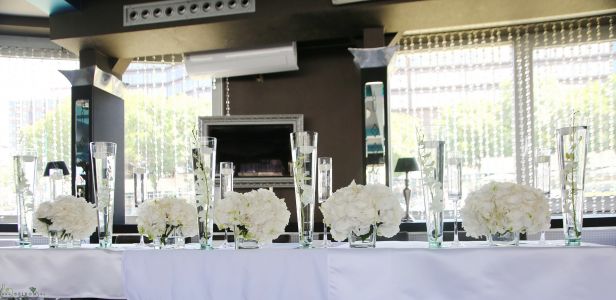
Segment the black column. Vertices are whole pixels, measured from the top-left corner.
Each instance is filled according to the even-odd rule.
[[[114,64],[118,59],[109,58],[95,50],[88,49],[80,52],[80,70],[73,71],[72,78],[72,163],[72,194],[82,196],[90,202],[94,202],[93,193],[93,181],[90,158],[89,142],[112,142],[117,143],[114,205],[114,224],[124,224],[124,193],[124,105],[122,97],[123,88],[118,77],[112,75]]]

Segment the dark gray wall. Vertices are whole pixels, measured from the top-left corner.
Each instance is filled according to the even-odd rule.
[[[258,82],[256,75],[230,79],[231,115],[252,114],[304,114],[304,130],[319,132],[318,156],[331,156],[333,160],[333,184],[334,190],[347,185],[353,180],[362,178],[362,107],[360,74],[353,64],[352,55],[343,47],[329,48],[300,49],[298,55],[299,71],[263,75],[263,82]],[[291,213],[291,222],[296,223],[294,189],[275,189],[276,195],[284,198]],[[318,208],[315,216],[318,223],[322,219]]]

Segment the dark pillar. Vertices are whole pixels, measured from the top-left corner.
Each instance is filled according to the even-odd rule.
[[[114,224],[124,224],[124,105],[122,97],[123,85],[119,83],[121,76],[114,76],[112,72],[119,62],[126,61],[107,57],[103,54],[93,49],[87,49],[80,52],[80,70],[68,72],[66,75],[72,83],[72,188],[73,194],[85,197],[89,202],[94,202],[93,193],[93,181],[91,168],[89,143],[102,141],[117,143],[114,207]],[[126,67],[120,67],[122,73]]]

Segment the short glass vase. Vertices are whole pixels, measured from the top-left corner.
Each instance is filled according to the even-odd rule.
[[[185,238],[183,234],[181,226],[177,228],[173,229],[169,235],[163,240],[164,244],[163,248],[176,249],[180,249],[185,247]]]
[[[348,239],[350,248],[375,248],[376,240],[376,225],[371,225],[368,233],[361,235],[356,235],[355,230],[350,233]]]
[[[491,246],[518,246],[519,244],[519,233],[517,232],[512,232],[508,231],[504,233],[496,233],[490,234],[487,236],[488,244]]]
[[[81,241],[73,238],[71,234],[67,234],[62,231],[58,230],[48,230],[49,248],[77,248],[81,247]]]
[[[235,249],[256,249],[260,248],[260,244],[257,240],[250,237],[250,234],[243,234],[239,233],[236,229],[234,232],[235,245]]]

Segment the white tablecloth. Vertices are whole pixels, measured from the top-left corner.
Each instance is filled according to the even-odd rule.
[[[123,293],[122,256],[124,251],[120,251],[82,248],[78,249],[44,249],[40,246],[28,249],[12,248],[0,248],[0,287],[5,292],[11,290],[15,292],[27,292],[34,288],[48,298],[91,297],[114,299],[121,299],[126,298]]]
[[[461,249],[426,249],[426,242],[379,242],[376,249],[290,249],[295,245],[276,245],[266,249],[254,250],[158,250],[129,247],[111,250],[91,249],[28,249],[6,248],[0,249],[0,287],[25,292],[32,286],[49,297],[93,297],[111,299],[125,298],[154,300],[161,299],[255,299],[272,300],[281,299],[376,300],[403,299],[540,299],[615,299],[613,285],[616,280],[616,247],[586,246],[575,248],[553,247],[533,247],[531,243],[520,247],[489,248],[474,242]]]
[[[549,300],[578,299],[616,299],[616,293],[611,287],[616,281],[616,248],[612,247],[551,248],[525,247],[516,248],[505,247],[501,248],[473,248],[432,250],[428,249],[377,249],[366,251],[355,251],[348,249],[328,252],[329,299],[352,299],[356,300],[369,299],[476,299],[505,300],[534,299]]]
[[[378,300],[401,299],[529,299],[555,300],[572,299],[614,299],[612,286],[616,279],[616,247],[531,247],[527,246],[495,248],[477,247],[477,243],[466,244],[472,246],[459,249],[425,249],[427,243],[411,242],[382,242],[374,249],[272,249],[206,252],[195,250],[171,251],[127,251],[124,256],[125,286],[127,299],[255,299],[272,300],[279,299]]]
[[[242,250],[241,251],[225,250],[205,252],[200,250],[158,251],[126,251],[124,258],[125,291],[128,299],[154,300],[159,299],[261,299],[265,300],[284,299],[327,299],[328,284],[327,255],[324,249],[307,250],[278,249]]]

